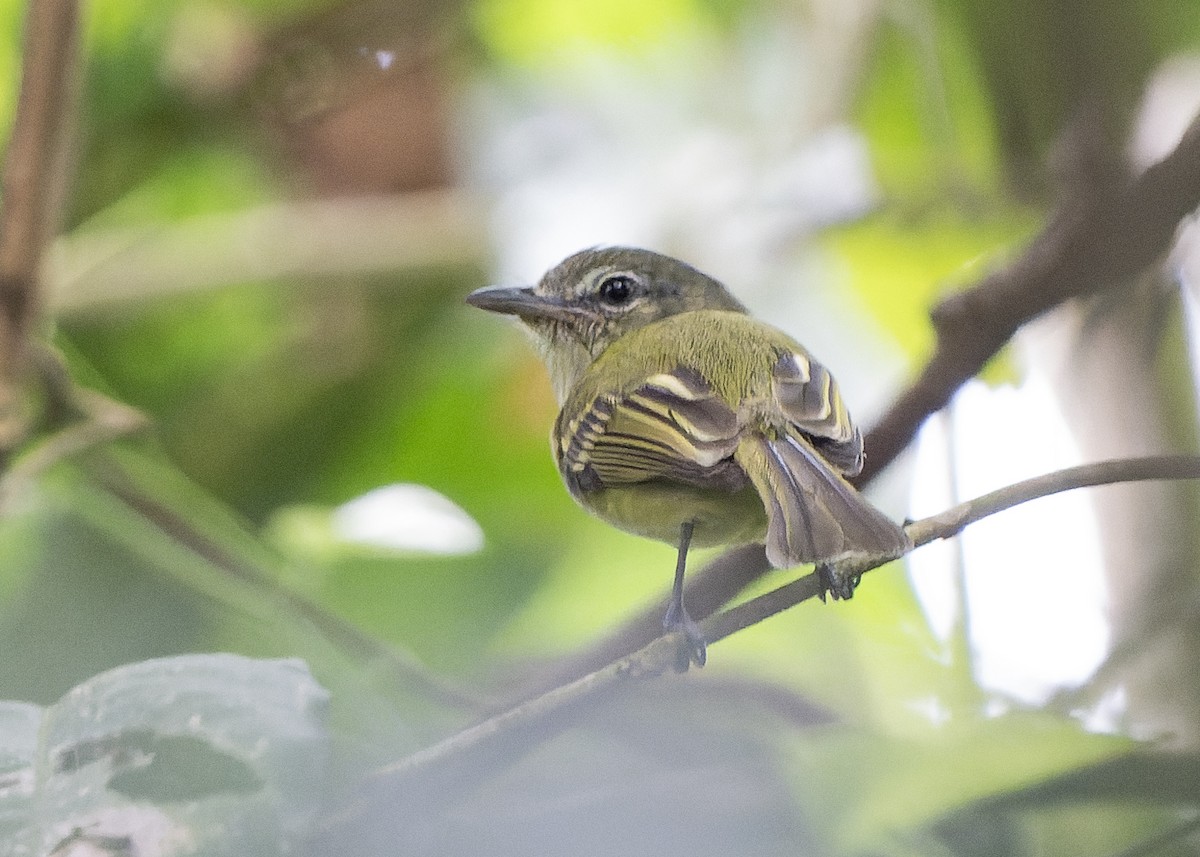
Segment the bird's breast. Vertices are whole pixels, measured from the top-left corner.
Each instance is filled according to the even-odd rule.
[[[681,525],[689,521],[694,523],[693,544],[699,547],[753,543],[764,541],[768,521],[761,500],[752,485],[732,492],[661,481],[653,481],[572,493],[584,508],[614,526],[631,533],[673,544],[678,544]]]

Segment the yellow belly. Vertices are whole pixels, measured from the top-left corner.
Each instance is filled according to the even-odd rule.
[[[767,519],[761,500],[752,486],[735,493],[705,490],[685,485],[661,482],[645,482],[626,486],[605,488],[587,493],[581,500],[582,505],[598,517],[627,532],[677,545],[682,523],[694,521],[692,545],[699,547],[745,544],[765,541]]]

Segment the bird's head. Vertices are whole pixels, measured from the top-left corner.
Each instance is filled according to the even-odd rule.
[[[629,332],[673,315],[698,310],[746,311],[719,281],[680,261],[642,248],[609,247],[581,250],[554,266],[532,287],[489,287],[470,293],[466,302],[481,309],[517,316],[537,337],[560,401],[587,368],[610,344]]]

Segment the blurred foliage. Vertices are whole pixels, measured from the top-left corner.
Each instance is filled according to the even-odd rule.
[[[29,782],[30,790],[5,789],[0,797],[0,855],[81,853],[72,843],[91,843],[100,854],[116,853],[287,853],[308,836],[314,812],[321,806],[328,769],[327,695],[297,661],[257,661],[230,655],[195,655],[137,663],[96,676],[50,707],[0,703],[0,722],[6,726],[0,744],[5,774]]]
[[[511,702],[542,667],[606,635],[637,607],[664,596],[674,551],[615,532],[577,511],[558,481],[545,440],[556,408],[541,363],[511,327],[463,308],[460,297],[489,277],[483,254],[450,264],[240,283],[55,316],[50,337],[76,382],[143,411],[153,426],[139,435],[46,461],[75,420],[44,427],[0,485],[0,698],[53,705],[81,681],[121,664],[206,650],[303,659],[330,696],[331,779],[342,786]],[[560,853],[1067,854],[1090,854],[1150,837],[1200,802],[1182,783],[1188,759],[1148,757],[1133,740],[1092,734],[1060,711],[1023,711],[976,686],[960,628],[949,641],[933,635],[899,565],[872,573],[851,604],[808,604],[715,645],[704,673],[633,685],[573,716],[571,728],[481,768],[475,786],[425,813],[370,816],[359,833],[387,853]],[[696,0],[665,3],[487,0],[458,4],[230,0],[98,1],[88,6],[75,174],[63,229],[113,231],[150,243],[160,231],[264,204],[335,193],[462,192],[444,166],[472,175],[460,136],[490,133],[466,95],[481,80],[532,101],[561,75],[622,65],[657,49],[712,51],[733,91],[780,72],[740,56],[833,16],[829,5]],[[871,361],[855,339],[917,367],[933,346],[926,313],[936,299],[1000,263],[1044,221],[1048,154],[1078,102],[1085,77],[1111,94],[1121,130],[1144,75],[1171,50],[1200,41],[1200,18],[1187,0],[1132,4],[938,2],[853,5],[866,23],[841,75],[855,81],[838,117],[866,141],[878,196],[860,216],[839,218],[820,234],[788,234],[785,259],[817,247],[830,275],[830,300],[865,310],[831,364]],[[461,506],[487,534],[482,552],[451,555],[305,543],[284,524],[297,509],[325,512],[377,486],[400,482],[429,486]],[[0,123],[6,136],[15,102],[22,3],[0,2]],[[759,157],[796,146],[810,129],[784,128],[745,147]],[[695,93],[697,134],[736,122]],[[0,797],[14,770],[0,734]],[[1135,779],[1115,759],[1142,758]],[[777,571],[755,585],[760,590],[789,578]],[[0,825],[20,826],[0,803]]]

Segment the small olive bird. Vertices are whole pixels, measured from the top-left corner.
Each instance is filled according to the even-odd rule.
[[[638,248],[610,247],[584,250],[567,258],[529,288],[488,287],[471,293],[466,301],[477,308],[517,316],[535,335],[561,407],[550,439],[559,470],[571,494],[584,508],[622,530],[676,545],[678,554],[671,601],[664,620],[665,630],[685,632],[690,662],[704,665],[705,641],[683,605],[683,580],[688,547],[765,542],[767,558],[777,568],[816,562],[824,587],[836,597],[850,597],[855,581],[836,579],[831,564],[852,553],[895,558],[912,546],[901,528],[864,500],[844,477],[858,474],[864,461],[862,435],[852,422],[832,376],[804,348],[777,329],[753,318],[719,281],[674,258]]]

